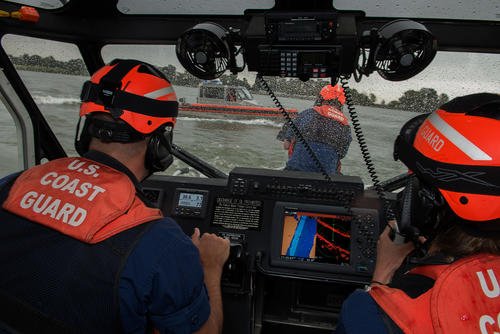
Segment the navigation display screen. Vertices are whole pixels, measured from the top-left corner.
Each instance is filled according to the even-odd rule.
[[[185,192],[181,192],[179,193],[178,206],[181,207],[185,207],[200,208],[202,207],[204,195],[203,194],[189,193]]]
[[[351,253],[350,251],[351,239],[351,216],[320,213],[316,212],[307,212],[290,209],[285,209],[283,217],[283,232],[282,236],[280,257],[284,260],[292,260],[304,262],[310,262],[325,263],[341,265],[349,265]]]

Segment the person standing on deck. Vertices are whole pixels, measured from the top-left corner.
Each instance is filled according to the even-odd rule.
[[[335,174],[340,173],[340,160],[345,157],[352,139],[350,128],[347,117],[343,113],[342,108],[345,103],[345,97],[343,88],[338,85],[333,86],[327,85],[321,89],[313,107],[302,111],[297,116],[293,121],[296,126],[328,174]],[[286,165],[285,170],[290,170],[314,172],[321,172],[320,168],[311,156],[301,141],[296,138],[296,135],[289,124],[284,124],[276,139],[283,141],[283,148],[288,150],[289,158]]]

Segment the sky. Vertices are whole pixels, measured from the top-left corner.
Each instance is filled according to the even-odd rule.
[[[484,91],[500,93],[500,81],[498,77],[500,70],[500,54],[465,53],[451,52],[438,52],[435,58],[429,66],[420,73],[406,81],[394,82],[385,80],[375,73],[363,78],[360,83],[350,80],[350,87],[367,94],[372,93],[376,95],[378,102],[398,99],[404,91],[411,89],[417,90],[424,87],[435,88],[438,94],[445,93],[451,98],[462,95]],[[17,56],[24,54],[38,54],[43,57],[52,56],[59,60],[67,60],[81,57],[76,46],[58,42],[41,40],[29,37],[8,35],[2,39],[2,44],[8,53]],[[178,71],[184,70],[176,58],[174,46],[126,45],[112,45],[102,48],[103,59],[107,62],[115,58],[134,58],[149,62],[158,66],[174,65]],[[237,75],[247,78],[253,84],[256,73],[250,73],[245,71]]]

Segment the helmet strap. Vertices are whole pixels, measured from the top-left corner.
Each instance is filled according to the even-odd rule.
[[[75,139],[75,150],[82,156],[88,152],[90,143],[92,137],[98,138],[103,142],[114,142],[127,143],[140,141],[145,139],[146,136],[136,131],[127,124],[123,123],[103,120],[91,116],[87,116],[84,122],[83,128],[80,134],[80,126],[81,118],[78,120]]]
[[[100,119],[94,117],[90,117],[89,120],[88,132],[91,137],[97,138],[104,142],[114,142],[127,143],[140,141],[145,139],[146,136],[136,131],[127,124],[125,123],[108,121]]]

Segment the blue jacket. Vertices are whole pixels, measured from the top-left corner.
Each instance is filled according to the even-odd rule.
[[[343,158],[347,153],[352,138],[349,125],[343,124],[333,119],[322,116],[312,108],[301,111],[293,121],[310,147],[325,169],[330,174],[337,174],[339,160]],[[317,172],[321,171],[308,152],[300,140],[296,138],[295,134],[289,125],[286,123],[278,137],[281,140],[288,140],[295,143],[292,154],[289,158],[285,169],[290,170]]]

